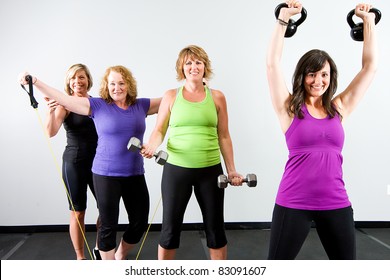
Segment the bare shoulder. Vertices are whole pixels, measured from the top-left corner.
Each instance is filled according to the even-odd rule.
[[[213,96],[220,97],[224,97],[224,95],[222,91],[215,89],[210,89],[211,92]]]
[[[172,98],[176,96],[177,90],[178,89],[170,89],[166,91],[164,95],[164,97],[168,98]]]
[[[224,102],[225,100],[225,96],[222,91],[214,89],[210,89],[212,96],[215,102]]]
[[[344,111],[343,103],[342,103],[341,99],[340,94],[336,96],[332,101],[333,105],[340,114],[343,115]]]
[[[210,89],[212,96],[214,102],[218,113],[223,112],[225,112],[227,107],[225,95],[220,90]]]
[[[172,103],[176,98],[177,90],[177,89],[170,89],[166,91],[163,97],[164,102]]]
[[[163,98],[161,104],[161,109],[171,111],[173,105],[176,99],[176,97],[177,89],[169,89],[164,93]]]

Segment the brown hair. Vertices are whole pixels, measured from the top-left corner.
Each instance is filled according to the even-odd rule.
[[[329,86],[325,93],[322,96],[322,104],[328,115],[333,118],[337,113],[341,118],[341,115],[332,102],[332,99],[337,89],[338,81],[337,83],[338,73],[337,68],[333,60],[328,53],[322,50],[313,49],[303,55],[298,62],[293,77],[293,92],[288,102],[288,113],[291,115],[298,116],[298,118],[303,118],[303,114],[300,108],[305,101],[306,94],[304,86],[304,81],[307,74],[319,71],[323,68],[326,62],[328,62],[330,66],[330,81]]]

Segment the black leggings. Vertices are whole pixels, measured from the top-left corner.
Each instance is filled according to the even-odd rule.
[[[207,242],[207,246],[214,249],[223,248],[227,243],[224,225],[224,189],[219,189],[217,185],[217,177],[223,173],[222,166],[219,164],[214,166],[202,168],[184,168],[166,163],[164,166],[162,180],[163,220],[160,241],[160,246],[166,249],[175,249],[179,247],[181,230],[185,211],[194,187],[194,192],[202,213]]]
[[[76,162],[72,161],[68,161],[64,160],[62,166],[62,176],[65,184],[68,190],[68,193],[73,203],[71,203],[68,196],[69,210],[73,210],[73,206],[75,211],[85,211],[87,207],[87,190],[89,186],[92,193],[95,197],[91,168],[92,160],[81,160]]]
[[[99,216],[101,221],[101,225],[98,230],[98,249],[106,252],[116,248],[116,235],[117,231],[120,205],[120,199],[122,198],[128,217],[129,223],[122,237],[125,242],[130,244],[134,244],[138,243],[147,227],[149,211],[149,195],[144,175],[125,177],[116,177],[104,176],[93,174],[96,195],[99,211]]]
[[[351,260],[356,258],[355,230],[353,216],[353,211],[351,207],[333,210],[324,210],[318,211],[293,209],[275,205],[272,219],[270,244],[268,260],[288,260],[295,259],[299,252],[310,230],[313,220],[315,223],[317,232],[329,259],[336,260]]]

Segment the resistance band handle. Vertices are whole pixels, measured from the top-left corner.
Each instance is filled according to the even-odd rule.
[[[33,94],[33,79],[31,75],[27,75],[25,78],[26,80],[29,84],[29,92],[28,92],[30,99],[31,105],[33,108],[37,108],[38,107],[38,103],[35,98]]]

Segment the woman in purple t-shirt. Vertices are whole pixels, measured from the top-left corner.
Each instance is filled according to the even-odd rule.
[[[32,77],[33,83],[37,89],[49,98],[55,100],[70,111],[82,115],[88,115],[93,119],[98,136],[98,143],[92,169],[94,187],[98,205],[101,224],[98,230],[98,246],[102,259],[125,259],[128,253],[141,238],[147,226],[149,210],[149,195],[144,176],[143,157],[138,153],[132,153],[127,150],[127,144],[130,138],[134,136],[142,141],[145,130],[145,118],[149,115],[157,113],[161,98],[150,99],[144,98],[137,98],[137,89],[136,82],[129,70],[122,66],[114,66],[108,68],[105,73],[100,88],[100,98],[90,98],[66,95],[47,85],[36,77]],[[116,234],[118,223],[120,199],[122,198],[128,215],[129,223],[116,252]],[[22,73],[19,78],[21,84],[27,84],[26,79],[27,73]]]
[[[289,156],[278,191],[272,219],[269,259],[295,259],[307,237],[313,221],[329,259],[356,259],[356,253],[353,211],[345,187],[342,174],[342,150],[344,142],[344,132],[342,124],[359,102],[373,79],[377,66],[377,51],[374,19],[375,15],[369,12],[371,5],[363,4],[356,5],[355,14],[363,20],[364,26],[363,61],[362,68],[346,89],[339,94],[335,95],[337,87],[337,68],[331,57],[324,51],[315,49],[304,54],[297,64],[293,79],[293,89],[291,94],[284,82],[280,60],[282,55],[284,35],[288,21],[293,16],[302,12],[302,4],[298,1],[287,1],[288,7],[281,9],[268,50],[267,59],[267,74],[272,102],[286,140]]]

